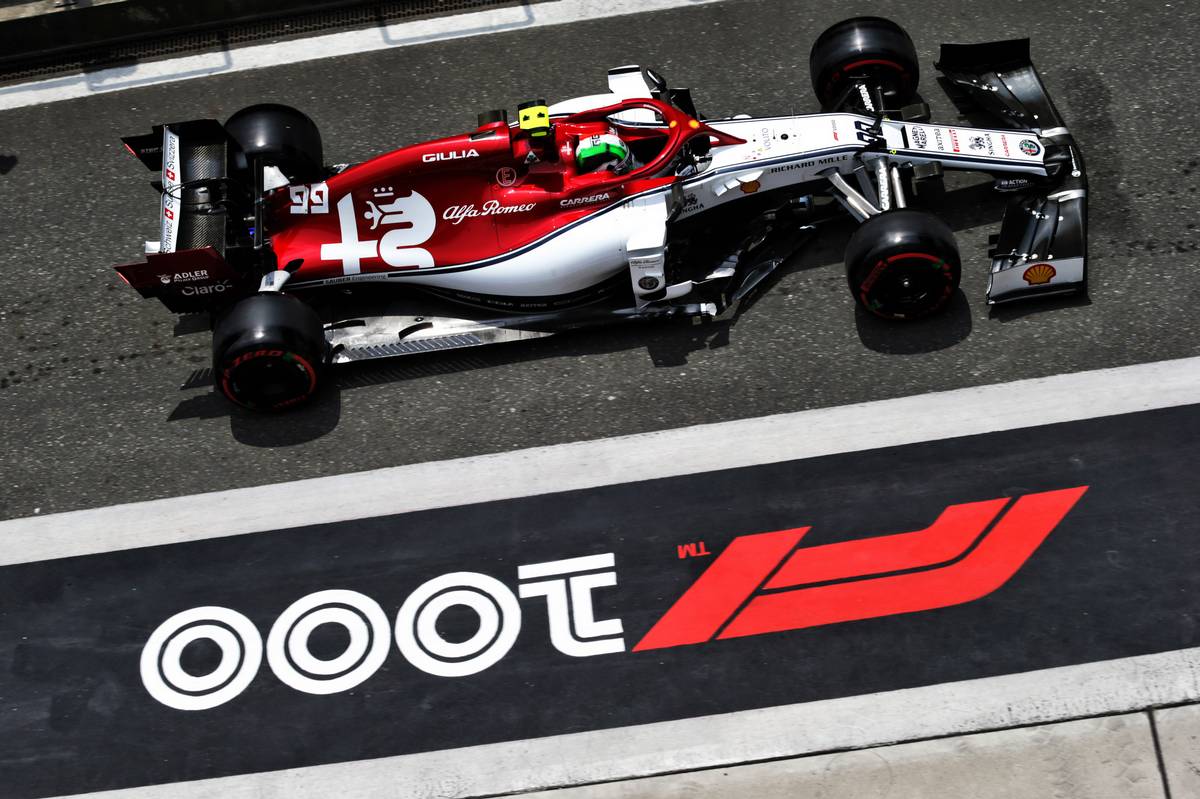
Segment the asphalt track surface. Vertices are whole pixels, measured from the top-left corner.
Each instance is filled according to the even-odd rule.
[[[829,232],[731,326],[649,325],[589,332],[534,343],[354,367],[310,408],[275,418],[234,411],[206,388],[179,388],[210,359],[207,333],[173,336],[174,317],[123,286],[109,266],[139,258],[141,240],[154,235],[156,199],[147,172],[125,154],[117,138],[165,120],[221,117],[254,102],[286,102],[306,110],[322,127],[328,161],[357,161],[398,145],[469,129],[477,111],[540,96],[560,98],[603,90],[606,68],[635,61],[658,67],[674,85],[690,85],[705,116],[812,111],[806,61],[811,40],[823,27],[865,9],[856,3],[731,0],[717,4],[397,49],[139,89],[0,113],[0,325],[5,346],[0,362],[0,519],[762,415],[1197,354],[1199,282],[1193,275],[1200,241],[1200,159],[1192,146],[1200,118],[1192,98],[1200,7],[1153,2],[875,3],[868,8],[908,27],[931,77],[938,43],[1032,36],[1034,60],[1087,157],[1091,184],[1091,301],[1029,304],[991,312],[984,303],[986,237],[998,229],[1001,201],[973,188],[954,195],[947,209],[965,257],[963,291],[945,317],[909,326],[883,325],[854,311],[839,261],[850,226]],[[948,102],[930,79],[925,92],[939,122],[955,119]]]
[[[598,731],[939,685],[1163,653],[1195,645],[1196,534],[1196,404],[740,468],[322,524],[278,525],[278,529],[0,567],[0,608],[15,634],[0,640],[0,662],[11,663],[1,690],[0,797],[34,797],[262,772]],[[344,795],[477,796],[449,769],[445,791],[411,790],[419,769],[411,762],[393,772],[405,790]],[[592,764],[576,747],[559,751],[576,781],[585,781]],[[860,735],[889,714],[875,707],[846,726]],[[1009,699],[1009,725],[1035,704],[1024,691]],[[1088,713],[1083,682],[1075,683],[1067,715]],[[1147,702],[1157,682],[1144,673],[1135,682]],[[834,725],[817,733],[831,750],[842,731]],[[928,705],[922,714],[946,724],[953,716]],[[674,751],[653,766],[656,773],[672,770]],[[980,464],[979,451],[1007,453]],[[988,705],[982,689],[967,705]]]

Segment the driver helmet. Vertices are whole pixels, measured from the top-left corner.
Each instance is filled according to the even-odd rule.
[[[544,98],[526,102],[518,104],[519,125],[520,129],[532,138],[541,138],[547,136],[550,132],[551,126],[548,107]]]
[[[628,169],[632,162],[632,155],[629,147],[620,137],[612,133],[607,133],[581,137],[575,151],[576,165],[581,172],[589,172],[607,165],[612,171],[620,173]]]

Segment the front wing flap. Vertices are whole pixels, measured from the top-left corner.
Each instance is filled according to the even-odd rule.
[[[988,291],[988,303],[998,303],[1033,296],[1082,293],[1087,289],[1087,181],[1083,159],[1075,140],[1052,101],[1031,60],[1028,38],[969,45],[943,44],[938,64],[953,98],[955,93],[1009,127],[1036,131],[1045,157],[1048,180],[1015,197],[1009,204],[991,250],[992,270]]]

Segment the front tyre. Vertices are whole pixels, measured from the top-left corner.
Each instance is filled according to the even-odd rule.
[[[213,349],[213,367],[216,386],[230,401],[253,410],[270,412],[283,410],[303,404],[316,393],[324,368],[326,345],[322,324],[315,311],[302,301],[290,295],[273,293],[255,295],[239,302],[221,319],[214,330]]]
[[[872,314],[890,320],[912,320],[928,316],[944,309],[958,287],[961,276],[961,261],[952,231],[943,221],[925,211],[898,209],[870,217],[855,231],[846,248],[845,260],[850,290],[858,302]]]
[[[914,100],[919,81],[919,63],[913,42],[903,28],[887,19],[876,17],[857,17],[842,21],[825,30],[816,40],[810,52],[810,73],[814,90],[823,108],[830,109],[861,79],[875,87],[891,101],[888,105],[898,108]]]

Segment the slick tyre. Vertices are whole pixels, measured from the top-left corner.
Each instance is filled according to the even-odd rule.
[[[904,321],[922,318],[943,310],[958,287],[961,276],[960,256],[952,231],[943,221],[924,211],[903,209],[889,211],[872,217],[859,226],[847,245],[845,258],[849,287],[856,300],[869,312],[884,319]]]
[[[324,370],[326,343],[320,318],[308,305],[293,296],[281,294],[259,294],[240,301],[219,321],[214,331],[213,350],[214,379],[218,390],[233,403],[253,410],[268,412],[281,411],[303,404],[316,393]]]
[[[321,135],[317,126],[307,115],[292,107],[276,104],[260,104],[241,109],[225,123],[225,128],[240,148],[236,161],[239,168],[248,169],[250,158],[257,156],[265,163],[279,168],[291,182],[311,182],[320,179],[323,168],[323,151]]]
[[[889,107],[904,106],[914,99],[919,82],[919,64],[913,42],[903,28],[887,19],[876,17],[857,17],[842,21],[825,30],[817,39],[810,52],[810,73],[814,91],[823,108],[829,109],[843,97],[856,76],[865,76],[870,84],[877,85],[889,100]]]

